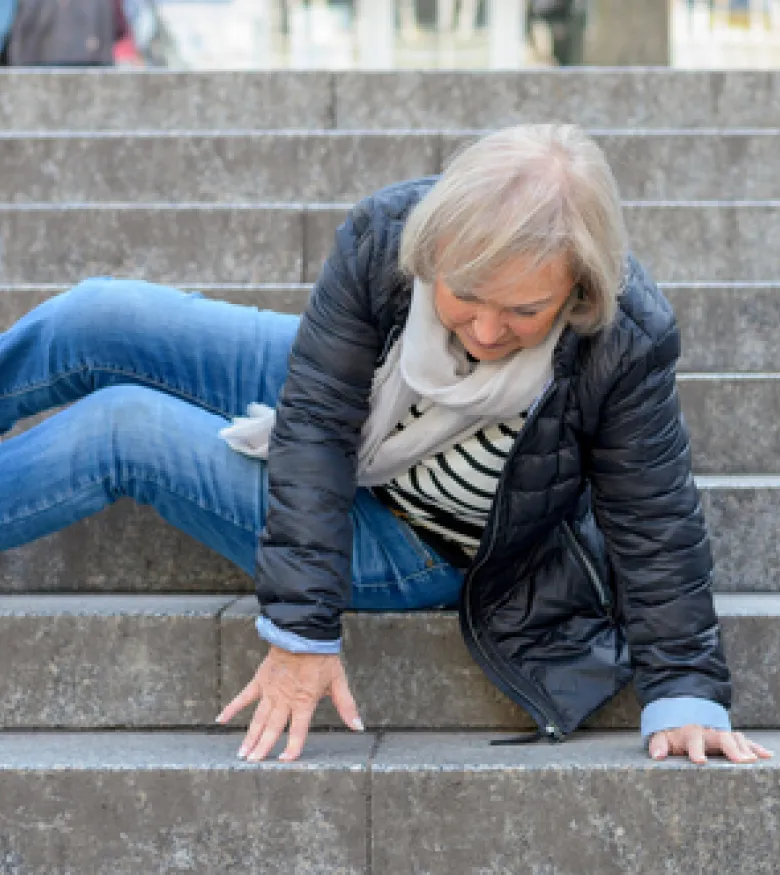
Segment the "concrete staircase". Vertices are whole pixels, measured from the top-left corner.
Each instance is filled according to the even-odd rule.
[[[593,718],[588,729],[561,746],[491,747],[487,742],[531,723],[490,685],[467,656],[453,613],[346,617],[345,646],[350,677],[368,733],[316,732],[299,763],[248,765],[235,758],[241,733],[213,727],[214,716],[254,672],[264,651],[252,628],[252,583],[242,573],[132,504],[123,505],[36,543],[0,556],[0,873],[416,873],[520,873],[558,875],[775,873],[780,859],[780,770],[774,761],[754,767],[650,762],[640,747],[636,698],[628,690]],[[776,342],[780,303],[780,75],[591,70],[496,74],[219,74],[7,72],[0,80],[0,331],[44,298],[89,275],[112,274],[167,282],[240,303],[299,311],[347,205],[386,182],[438,171],[453,149],[482,130],[526,120],[573,120],[594,131],[614,164],[636,253],[649,265],[674,304],[685,336],[679,383],[717,562],[715,586],[735,688],[734,722],[780,754],[780,429],[780,356]],[[321,707],[317,720],[322,731],[339,727],[332,707]]]

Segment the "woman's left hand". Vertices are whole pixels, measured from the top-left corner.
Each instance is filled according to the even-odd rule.
[[[707,762],[707,754],[721,754],[728,758],[731,762],[745,764],[772,757],[773,753],[756,743],[751,741],[740,732],[717,730],[691,724],[677,729],[660,731],[651,736],[649,747],[650,756],[657,760],[662,760],[669,756],[688,756],[692,763],[703,764]]]

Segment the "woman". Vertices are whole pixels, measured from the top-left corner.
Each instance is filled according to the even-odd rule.
[[[239,755],[262,760],[289,725],[284,761],[300,756],[317,701],[328,693],[350,728],[363,729],[340,659],[340,615],[345,610],[403,610],[460,604],[462,631],[471,652],[493,682],[534,716],[542,736],[560,741],[634,676],[651,755],[685,754],[698,763],[711,751],[745,763],[770,754],[729,727],[730,687],[710,591],[710,555],[674,384],[680,338],[669,306],[627,250],[616,185],[600,149],[574,126],[520,126],[488,136],[457,156],[442,177],[397,184],[357,204],[341,227],[303,319],[241,308],[135,282],[90,281],[34,310],[0,339],[0,429],[19,418],[67,401],[81,400],[36,428],[0,446],[0,549],[32,540],[127,496],[154,506],[162,516],[255,575],[260,606],[257,631],[272,646],[256,675],[216,720],[225,723],[244,707],[259,701]],[[250,416],[223,426],[250,404]]]

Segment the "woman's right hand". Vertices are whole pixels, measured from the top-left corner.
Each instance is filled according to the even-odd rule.
[[[272,646],[252,680],[225,708],[216,719],[218,723],[226,723],[251,703],[260,700],[238,754],[253,762],[263,760],[270,752],[289,724],[289,735],[286,747],[279,759],[283,761],[296,760],[301,754],[317,704],[326,695],[330,696],[341,718],[350,729],[361,732],[364,728],[351,692],[340,655],[295,654]]]

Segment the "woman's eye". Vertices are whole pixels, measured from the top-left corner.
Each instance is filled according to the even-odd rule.
[[[539,315],[539,311],[530,311],[517,309],[512,311],[513,315],[518,317],[531,318],[535,317]]]

